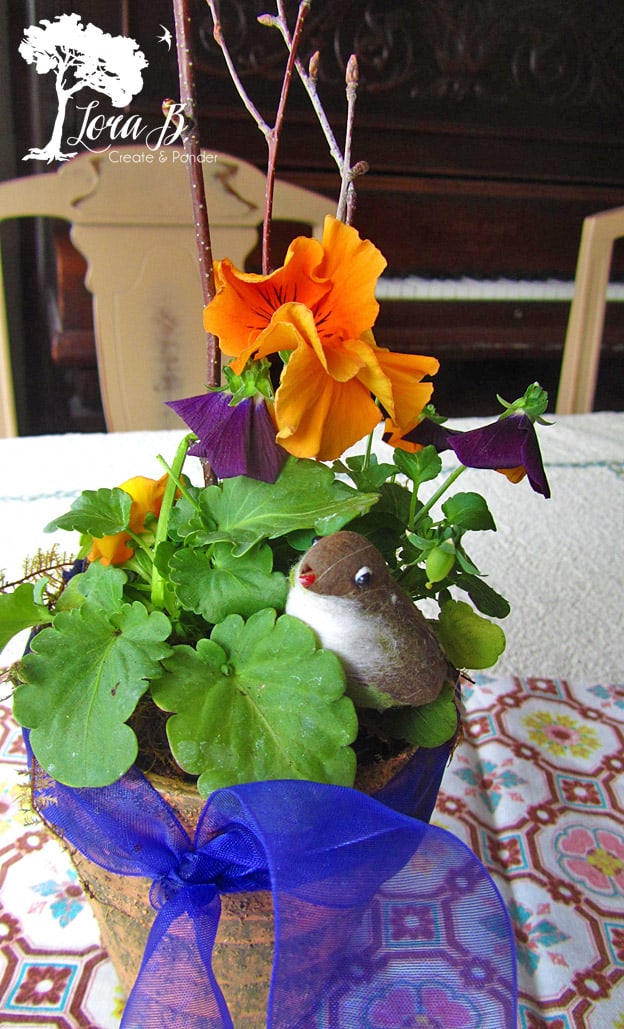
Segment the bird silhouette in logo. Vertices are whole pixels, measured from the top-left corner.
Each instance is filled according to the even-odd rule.
[[[161,23],[160,27],[163,31],[163,36],[157,37],[157,41],[165,43],[170,51],[172,42],[172,35],[169,29],[168,29],[163,25]]]

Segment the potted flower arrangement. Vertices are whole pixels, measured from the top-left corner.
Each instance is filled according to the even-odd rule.
[[[27,653],[13,672],[15,718],[25,728],[34,771],[34,803],[50,826],[74,848],[83,875],[87,857],[103,867],[109,890],[102,923],[114,950],[119,924],[109,921],[121,874],[153,879],[151,916],[128,910],[149,942],[123,1025],[151,1025],[206,1025],[261,1025],[264,1002],[228,994],[229,1014],[210,964],[220,893],[234,893],[235,965],[223,957],[219,984],[242,977],[246,914],[266,918],[262,891],[272,889],[276,912],[276,959],[272,928],[255,952],[274,965],[270,1025],[304,1025],[336,980],[336,958],[357,934],[372,894],[419,853],[451,869],[456,851],[426,826],[442,772],[458,733],[459,672],[494,665],[506,642],[498,622],[510,608],[468,556],[466,537],[496,528],[483,496],[454,489],[464,467],[496,470],[549,496],[535,431],[547,400],[537,383],[487,426],[463,433],[448,427],[431,404],[435,358],[391,353],[374,340],[376,282],[386,263],[379,250],[353,228],[354,180],[364,167],[351,165],[348,128],[337,217],[327,219],[322,239],[296,238],[280,267],[270,268],[270,201],[265,219],[263,272],[250,275],[224,259],[208,266],[204,324],[228,362],[208,392],[170,403],[190,428],[158,482],[138,476],[116,487],[85,492],[48,527],[80,533],[79,553],[60,584],[42,568],[0,592],[0,643],[27,627],[36,630]],[[265,20],[285,36],[288,60],[277,123],[268,133],[270,185],[289,78],[296,67],[318,110],[314,59],[306,71],[296,57],[307,4],[302,2],[292,35],[281,4]],[[194,455],[205,464],[204,486],[192,485],[184,465]],[[354,60],[346,71],[349,125],[358,84]],[[187,49],[185,5],[175,4],[181,54]],[[336,905],[328,897],[337,879],[356,899]],[[509,953],[501,951],[498,975],[512,995]],[[495,904],[495,889],[481,869],[481,900]],[[440,452],[453,450],[460,464],[444,474]],[[384,805],[355,793],[353,785],[378,794]],[[331,940],[319,913],[328,909],[334,926]],[[368,850],[362,855],[359,835],[370,822]],[[354,856],[345,873],[337,856],[346,849]],[[437,617],[421,614],[422,601],[437,605]],[[335,836],[331,862],[325,855],[325,835]],[[216,6],[209,4],[227,61]],[[173,805],[172,769],[182,794]],[[186,144],[197,147],[191,118]],[[186,835],[200,818],[192,848]],[[379,456],[379,432],[390,446]]]

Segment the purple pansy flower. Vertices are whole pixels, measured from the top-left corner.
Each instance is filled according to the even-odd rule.
[[[192,397],[168,402],[169,406],[180,416],[197,436],[199,440],[189,450],[190,455],[206,459],[217,476],[221,479],[244,475],[269,483],[276,480],[289,454],[275,443],[275,428],[264,400],[258,397],[247,397],[233,407],[230,402],[231,393],[214,391]]]
[[[502,417],[482,427],[466,431],[451,429],[426,418],[404,437],[408,441],[424,445],[433,445],[438,452],[452,450],[462,464],[468,467],[506,471],[520,467],[524,468],[531,487],[546,498],[550,497],[550,490],[543,465],[540,449],[533,421],[523,410]]]

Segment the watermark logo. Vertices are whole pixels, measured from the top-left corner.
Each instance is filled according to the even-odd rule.
[[[52,21],[45,19],[25,30],[18,52],[28,64],[34,64],[37,74],[54,74],[58,108],[50,140],[41,148],[32,148],[22,160],[63,161],[76,156],[79,151],[65,152],[63,148],[63,132],[68,103],[82,90],[88,88],[106,96],[116,108],[126,107],[143,87],[142,73],[149,64],[135,39],[124,36],[112,36],[91,23],[83,24],[79,14],[61,14]],[[163,126],[150,129],[138,115],[121,115],[108,117],[98,112],[99,101],[95,100],[85,107],[76,107],[85,112],[78,135],[67,139],[68,146],[81,146],[88,150],[110,149],[115,141],[142,141],[153,151],[180,138],[184,125],[181,105],[172,104],[168,107]],[[158,41],[171,45],[171,33],[162,25],[163,35]]]

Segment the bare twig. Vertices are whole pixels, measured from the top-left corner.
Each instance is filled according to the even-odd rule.
[[[191,37],[191,20],[189,0],[173,0],[180,89],[180,99],[186,122],[182,137],[188,168],[204,307],[213,299],[215,291],[210,230],[202,167],[200,139],[196,116],[196,99]],[[216,338],[212,333],[206,333],[207,386],[216,388],[220,382],[220,355]],[[205,485],[214,482],[214,474],[206,462],[202,462]]]
[[[318,53],[315,53],[310,61],[312,68],[307,71],[299,59],[295,59],[295,67],[312,104],[315,113],[327,141],[330,153],[342,175],[343,156],[323,107],[316,88],[316,72],[312,70],[314,67],[318,68]],[[292,48],[292,38],[288,26],[283,0],[276,0],[278,16],[274,23],[281,33],[288,50]]]
[[[281,34],[288,52],[288,59],[285,71],[274,126],[269,126],[249,96],[238,73],[223,34],[219,12],[219,0],[206,0],[213,19],[213,35],[222,52],[233,83],[246,108],[267,141],[268,157],[262,244],[262,268],[264,275],[270,271],[270,240],[277,151],[282,130],[287,97],[295,68],[310,100],[329,147],[330,154],[337,165],[341,178],[341,187],[336,217],[350,225],[354,214],[356,198],[354,179],[368,170],[368,166],[363,160],[351,167],[351,150],[358,79],[357,58],[352,54],[346,69],[347,118],[344,156],[338,144],[317,91],[319,53],[313,54],[307,71],[297,55],[304,23],[313,0],[300,0],[296,22],[292,34],[288,24],[284,0],[276,0],[277,15],[265,14],[257,18],[261,24],[277,29]]]
[[[368,171],[368,163],[361,161],[351,167],[351,148],[354,120],[354,114],[358,80],[357,58],[352,54],[347,65],[345,79],[347,87],[347,123],[345,135],[345,150],[343,155],[330,124],[317,91],[317,80],[319,57],[318,51],[311,58],[307,71],[299,59],[295,59],[295,67],[307,93],[327,142],[330,154],[338,167],[341,178],[341,188],[336,217],[351,225],[355,208],[356,198],[354,179]],[[278,17],[270,19],[270,23],[279,29],[289,52],[294,42],[288,27],[284,0],[276,0]]]
[[[202,169],[200,140],[196,117],[196,102],[192,48],[190,33],[190,13],[188,0],[173,0],[180,88],[180,102],[183,109],[186,122],[182,137],[191,183],[191,193],[202,284],[204,303],[208,304],[214,295],[214,282],[209,224]]]
[[[354,116],[358,82],[358,66],[356,54],[352,54],[348,62],[345,75],[347,107],[347,119],[345,137],[345,147],[343,163],[341,171],[341,187],[337,211],[337,220],[347,221],[348,207],[353,214],[354,205],[354,199],[348,206],[347,201],[349,192],[354,193],[353,180],[353,172],[351,166],[351,148],[354,123]]]
[[[297,19],[291,44],[288,53],[288,60],[283,80],[275,122],[267,137],[268,149],[268,156],[265,199],[265,210],[263,226],[263,242],[262,251],[263,273],[268,274],[270,267],[270,245],[271,225],[275,179],[275,173],[278,147],[285,113],[286,103],[292,79],[292,75],[305,19],[310,10],[311,0],[301,0],[298,11]]]
[[[267,170],[262,238],[262,272],[267,275],[270,270],[270,247],[271,225],[277,154],[289,90],[304,22],[310,8],[312,0],[300,0],[296,23],[292,38],[289,34],[288,60],[283,79],[274,126],[269,126],[249,96],[238,73],[222,31],[218,0],[206,0],[213,19],[213,35],[223,54],[232,81],[245,107],[266,139],[268,150]],[[280,28],[279,20],[270,15],[261,15],[258,20],[263,24]]]
[[[213,36],[223,54],[227,68],[233,83],[245,107],[264,136],[268,138],[270,127],[252,101],[244,86],[233,61],[223,34],[220,20],[218,0],[206,0],[213,19]]]

